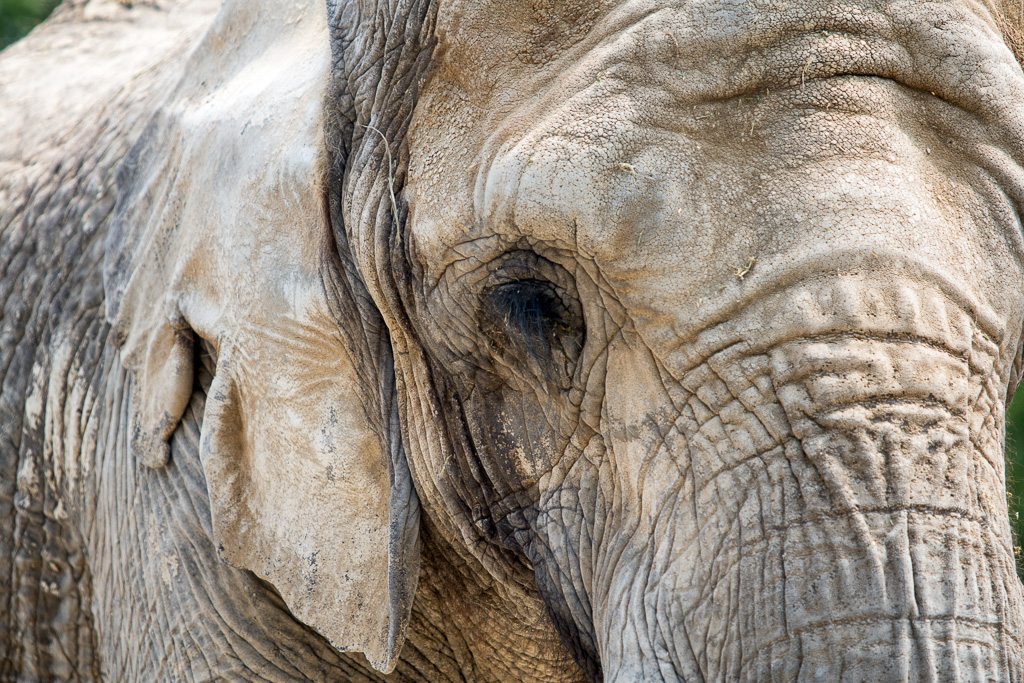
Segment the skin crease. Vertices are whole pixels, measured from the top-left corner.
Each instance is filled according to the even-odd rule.
[[[158,10],[96,1],[75,5],[0,60],[5,141],[0,142],[3,284],[0,501],[0,607],[0,679],[223,680],[781,680],[1022,680],[1022,599],[1004,493],[1003,412],[1019,377],[1024,285],[1019,203],[1024,78],[988,6],[965,3],[553,2],[328,3],[231,3],[167,2]],[[79,88],[63,102],[62,80]]]

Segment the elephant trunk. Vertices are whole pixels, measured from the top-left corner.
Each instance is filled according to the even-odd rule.
[[[604,567],[605,595],[595,609],[605,680],[852,680],[1022,680],[1021,631],[1024,607],[1007,516],[1002,449],[1005,351],[979,324],[979,313],[930,287],[896,282],[882,291],[855,277],[833,278],[785,292],[794,306],[788,312],[766,308],[739,316],[728,334],[741,337],[744,325],[769,332],[725,345],[675,375],[693,398],[675,422],[682,439],[660,438],[661,452],[644,471],[657,472],[657,458],[672,459],[684,479],[664,488],[658,503],[637,506],[652,543],[641,549],[624,543]],[[635,561],[651,571],[640,581],[622,563]]]

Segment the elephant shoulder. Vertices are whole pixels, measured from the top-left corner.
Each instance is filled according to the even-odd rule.
[[[176,58],[194,46],[216,12],[217,0],[175,0],[170,2],[129,4],[111,0],[93,0],[89,2],[69,2],[59,7],[51,18],[26,37],[0,53],[0,151],[0,164],[29,164],[57,151],[64,156],[94,151],[71,146],[76,131],[101,121],[108,124],[131,102],[142,103],[152,94],[146,86],[154,75],[167,79]]]

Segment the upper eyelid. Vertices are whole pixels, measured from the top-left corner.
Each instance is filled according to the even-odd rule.
[[[571,302],[567,300],[569,293],[556,283],[546,279],[535,277],[509,279],[490,286],[483,291],[483,298],[488,299],[499,290],[507,291],[512,286],[537,286],[538,291],[542,289],[557,302],[558,307],[565,310],[560,312],[564,318],[566,314],[572,315],[572,307]]]
[[[488,273],[475,282],[479,292],[482,294],[501,284],[511,282],[533,280],[546,282],[557,291],[561,299],[574,289],[572,275],[562,266],[529,249],[516,249],[505,253],[489,262]]]

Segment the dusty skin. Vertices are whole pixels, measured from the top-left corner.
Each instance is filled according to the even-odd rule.
[[[977,2],[770,0],[327,0],[128,3],[70,0],[0,62],[0,681],[1024,681],[1024,590],[1016,574],[1005,496],[1004,411],[1021,376],[1024,315],[1024,92],[1015,9]]]

